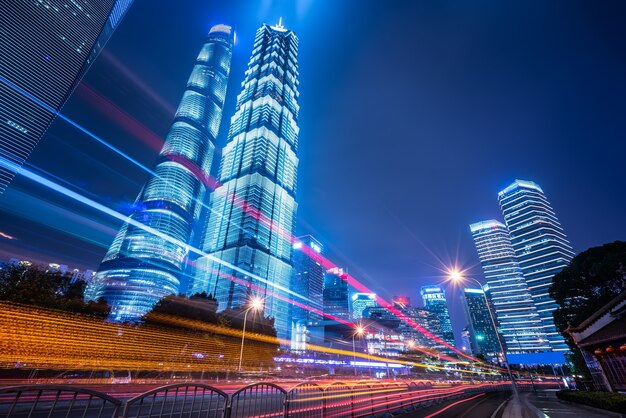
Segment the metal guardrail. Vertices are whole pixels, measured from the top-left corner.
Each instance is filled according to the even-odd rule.
[[[38,386],[19,386],[0,389],[0,417],[15,418],[38,418],[42,417],[53,418],[70,418],[74,417],[93,418],[117,418],[120,414],[122,401],[100,392],[82,388],[71,388],[53,385],[42,385]]]
[[[445,388],[437,388],[423,382],[334,382],[325,386],[310,382],[302,382],[287,390],[274,383],[262,382],[247,385],[230,394],[209,385],[188,383],[163,386],[124,401],[94,390],[57,385],[35,385],[0,388],[0,417],[13,418],[235,418],[255,417],[316,418],[348,418],[381,417],[391,413],[418,408],[480,392],[511,389],[508,383],[488,383],[473,385],[458,385]],[[519,385],[519,390],[530,389],[531,385]]]

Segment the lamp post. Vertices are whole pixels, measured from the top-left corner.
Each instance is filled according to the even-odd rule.
[[[511,381],[512,387],[513,392],[516,397],[518,396],[517,388],[512,373],[504,347],[498,331],[497,323],[491,308],[489,301],[481,283],[477,280],[471,277],[467,277],[463,276],[462,272],[455,270],[449,270],[449,276],[450,280],[458,283],[467,280],[471,281],[479,286],[482,291],[483,289],[483,296],[485,300],[490,318],[493,325],[502,355],[505,362],[510,381]]]
[[[243,327],[241,344],[239,361],[238,370],[240,373],[242,370],[242,360],[246,328],[247,316],[250,310],[258,311],[263,308],[263,300],[258,297],[253,297],[249,303],[249,307],[245,310]]]
[[[356,377],[357,375],[356,361],[356,357],[355,352],[356,354],[355,345],[355,335],[362,336],[364,332],[364,328],[360,325],[356,327],[355,331],[352,335],[353,355],[354,369],[354,373]]]

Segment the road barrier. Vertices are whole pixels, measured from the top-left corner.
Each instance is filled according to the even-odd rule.
[[[352,381],[348,382],[333,382],[324,386],[313,382],[301,382],[287,390],[276,383],[262,382],[247,385],[230,394],[212,386],[196,383],[173,384],[157,388],[126,400],[117,399],[104,393],[88,389],[61,385],[35,385],[0,388],[0,417],[15,418],[213,418],[275,417],[296,418],[350,418],[381,417],[483,392],[511,390],[510,384],[504,382],[467,384],[419,382]],[[517,383],[520,390],[531,389],[530,385]]]

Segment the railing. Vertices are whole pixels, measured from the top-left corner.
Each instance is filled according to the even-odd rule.
[[[126,400],[120,400],[98,391],[61,385],[35,385],[0,388],[0,417],[13,418],[152,418],[242,418],[246,417],[325,418],[345,418],[380,417],[470,395],[479,392],[510,390],[510,385],[504,382],[437,386],[429,382],[399,382],[355,381],[351,382],[334,382],[325,386],[310,382],[302,382],[287,390],[275,383],[261,382],[245,386],[230,394],[209,385],[189,383],[163,386]],[[518,384],[519,390],[531,390],[531,385]]]

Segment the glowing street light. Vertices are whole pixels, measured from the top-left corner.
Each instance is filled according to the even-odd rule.
[[[502,341],[499,334],[496,320],[491,309],[489,301],[481,283],[477,280],[475,278],[464,276],[462,271],[455,269],[448,269],[448,276],[451,281],[459,284],[465,281],[470,281],[478,285],[481,290],[483,290],[483,295],[494,329],[497,338],[504,362],[505,362],[508,373],[512,386],[513,391],[516,397],[518,396],[516,385],[511,371],[505,350],[504,350]]]
[[[355,331],[352,335],[353,354],[354,368],[354,372],[355,376],[357,375],[356,362],[355,337],[354,339],[355,335],[361,336],[365,333],[365,329],[362,325],[358,325],[355,329]]]
[[[238,370],[240,373],[242,370],[242,360],[246,328],[247,316],[250,310],[259,311],[263,309],[264,302],[263,299],[257,296],[252,298],[249,302],[249,307],[245,310],[243,327],[240,354]]]

